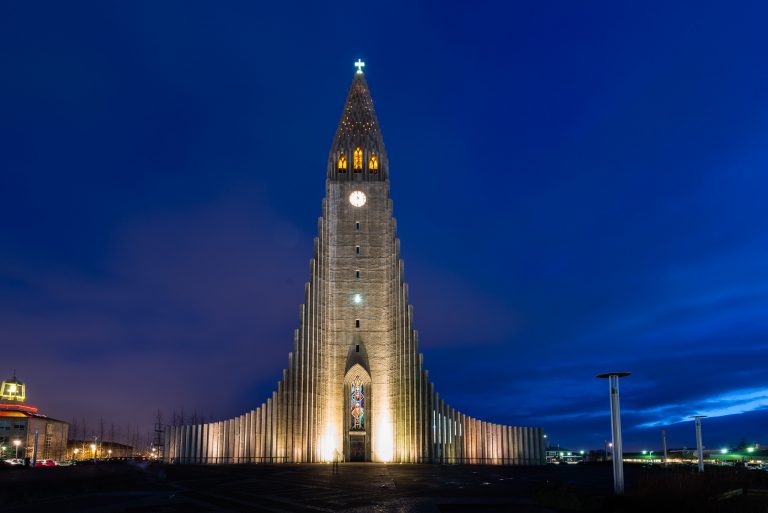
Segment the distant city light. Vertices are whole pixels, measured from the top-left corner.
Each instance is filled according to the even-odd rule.
[[[749,447],[748,449],[747,447],[747,452],[750,453],[754,452],[754,448],[753,447]]]
[[[725,454],[728,453],[728,449],[727,449],[724,448],[720,450],[721,454]]]
[[[643,450],[642,453],[643,455],[647,454],[647,450]]]

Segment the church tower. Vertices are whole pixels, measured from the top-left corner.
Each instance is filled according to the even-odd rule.
[[[544,463],[543,431],[539,428],[504,426],[481,421],[454,410],[439,397],[424,368],[403,271],[390,192],[388,157],[362,64],[359,60],[328,156],[326,190],[301,311],[300,327],[295,331],[293,349],[276,391],[258,408],[233,419],[194,426],[171,426],[166,435],[165,460],[183,463],[294,462],[329,461],[339,455],[346,461],[520,464]]]
[[[329,154],[326,193],[319,250],[327,278],[324,296],[325,323],[323,330],[322,359],[322,382],[326,388],[321,395],[325,403],[321,410],[324,414],[321,451],[329,452],[331,446],[342,451],[346,460],[371,461],[391,461],[395,447],[393,422],[401,399],[397,386],[400,380],[397,363],[402,357],[403,346],[398,344],[398,321],[402,320],[403,312],[398,310],[398,297],[403,293],[395,227],[389,194],[388,161],[380,128],[364,73],[359,69],[354,76]]]

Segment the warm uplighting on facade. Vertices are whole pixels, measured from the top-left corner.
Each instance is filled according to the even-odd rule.
[[[324,462],[332,462],[335,454],[338,449],[337,444],[338,437],[335,430],[332,426],[328,426],[324,434],[321,438],[319,446],[320,452],[320,459]]]
[[[394,442],[392,425],[388,414],[383,414],[379,419],[379,424],[377,425],[376,440],[376,448],[375,461],[388,462],[392,461],[394,454]]]

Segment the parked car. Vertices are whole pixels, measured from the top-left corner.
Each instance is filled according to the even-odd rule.
[[[72,466],[76,465],[76,461],[74,460],[65,460],[56,462],[56,466]]]
[[[24,460],[20,458],[10,458],[12,459],[8,459],[4,460],[4,463],[11,465],[22,465],[24,464]]]
[[[55,466],[55,462],[52,460],[49,459],[45,460],[40,460],[35,463],[35,467],[51,467]]]

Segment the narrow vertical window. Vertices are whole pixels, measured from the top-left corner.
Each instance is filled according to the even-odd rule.
[[[345,173],[347,170],[347,159],[344,153],[342,152],[339,156],[337,164],[338,171],[341,173]]]
[[[355,225],[355,229],[356,231],[360,231],[360,222],[356,222]]]
[[[370,157],[368,167],[370,173],[374,174],[378,171],[379,165],[378,159],[375,153],[373,153]]]
[[[356,172],[361,172],[363,167],[363,157],[361,148],[357,147],[353,154],[353,167]]]
[[[355,251],[356,251],[356,255],[360,255],[360,246],[356,246]]]
[[[360,376],[356,376],[351,385],[350,405],[351,423],[351,430],[360,431],[365,430],[365,389]]]
[[[361,271],[357,270],[355,272],[355,277],[356,279],[360,279],[360,272]]]
[[[360,327],[360,321],[361,320],[357,319],[355,321],[355,327],[358,328]]]

